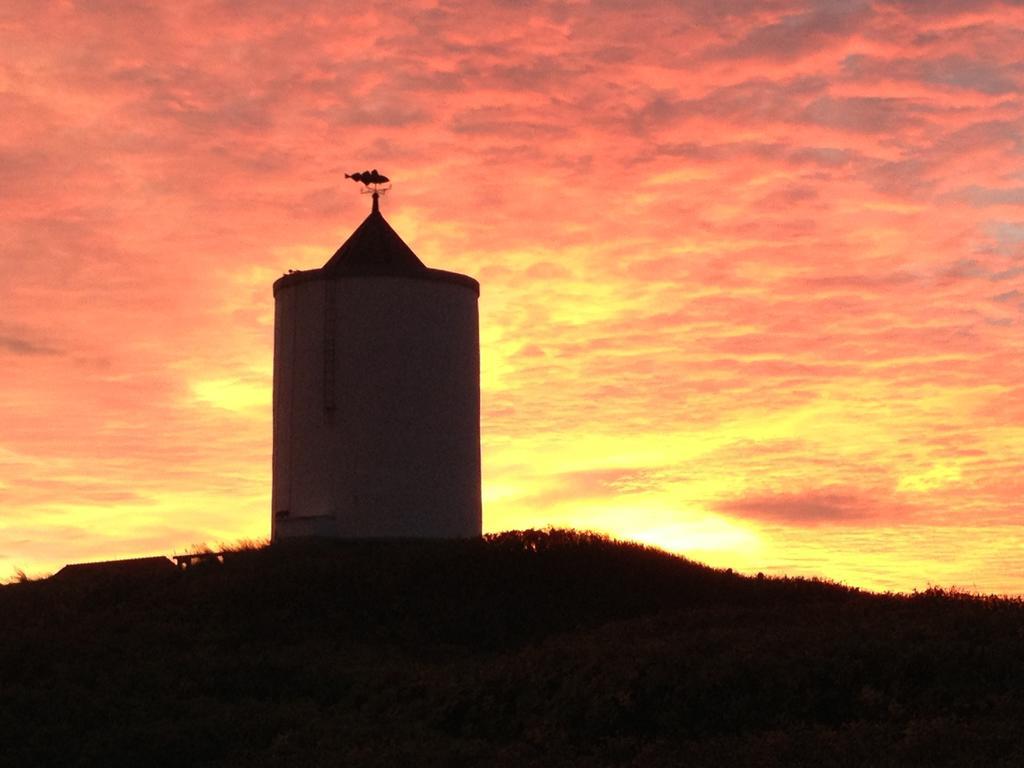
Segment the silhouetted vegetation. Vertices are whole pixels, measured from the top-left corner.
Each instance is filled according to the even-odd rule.
[[[796,579],[746,578],[638,546],[569,531],[530,531],[457,542],[319,542],[240,550],[163,575],[27,582],[0,587],[0,765],[475,766],[927,766],[1024,764],[1024,606],[1020,601],[932,591],[907,597],[868,594],[829,583]]]

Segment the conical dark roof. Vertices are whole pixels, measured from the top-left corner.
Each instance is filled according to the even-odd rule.
[[[443,270],[429,268],[421,262],[411,249],[390,226],[380,213],[376,195],[371,213],[333,255],[321,269],[291,271],[274,282],[273,289],[275,297],[283,287],[316,280],[334,280],[365,276],[399,277],[451,283],[470,289],[479,295],[479,283],[471,277]]]
[[[415,276],[429,270],[385,220],[375,201],[372,212],[321,268],[326,275],[408,275]]]

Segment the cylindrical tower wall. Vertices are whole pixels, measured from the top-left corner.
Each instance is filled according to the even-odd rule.
[[[276,288],[274,392],[273,539],[315,535],[350,537],[469,537],[481,534],[479,403],[479,342],[477,292],[474,281],[387,276],[329,276],[304,273],[298,280],[283,279]]]

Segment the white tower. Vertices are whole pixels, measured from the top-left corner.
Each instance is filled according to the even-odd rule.
[[[273,437],[272,540],[312,536],[359,538],[398,537],[473,537],[481,535],[481,488],[480,479],[478,282],[469,276],[425,267],[380,214],[375,172],[372,212],[322,268],[288,273],[274,283],[275,319]]]

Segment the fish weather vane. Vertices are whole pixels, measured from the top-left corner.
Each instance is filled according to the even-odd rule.
[[[345,173],[345,178],[353,180],[363,185],[362,193],[372,193],[373,207],[374,212],[379,210],[378,205],[379,195],[386,192],[391,189],[390,181],[389,177],[380,174],[376,168],[371,171],[366,171],[349,174]]]

